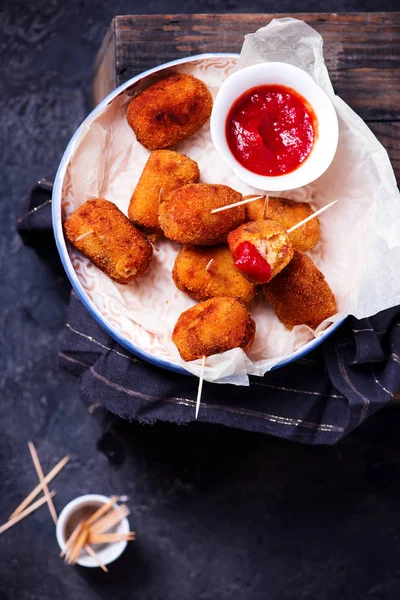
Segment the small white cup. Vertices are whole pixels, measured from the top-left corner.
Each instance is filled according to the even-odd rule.
[[[56,537],[61,550],[64,550],[67,540],[80,521],[85,512],[92,513],[102,505],[108,503],[110,498],[102,495],[94,494],[89,494],[78,497],[66,505],[58,517],[56,528]],[[101,562],[105,565],[109,564],[117,559],[123,552],[127,545],[127,541],[97,545],[94,549]],[[90,568],[99,567],[98,563],[83,549],[77,563],[79,565]],[[120,533],[129,533],[130,527],[128,519],[124,518],[120,523],[109,531]],[[87,513],[87,517],[91,516]]]
[[[339,132],[337,114],[331,101],[328,96],[304,70],[289,64],[277,62],[271,62],[250,66],[236,72],[229,76],[221,87],[214,102],[210,124],[211,134],[214,145],[219,154],[231,167],[235,173],[241,180],[255,188],[268,191],[280,191],[294,189],[308,184],[315,180],[323,174],[332,162],[337,148]],[[307,100],[314,112],[318,123],[318,132],[312,149],[308,157],[296,170],[286,174],[275,176],[265,176],[256,174],[243,167],[236,159],[229,148],[226,137],[226,120],[234,102],[247,91],[261,85],[282,85],[293,89]]]

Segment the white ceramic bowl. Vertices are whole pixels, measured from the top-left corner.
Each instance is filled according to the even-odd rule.
[[[61,550],[64,550],[68,538],[79,522],[82,517],[82,514],[86,509],[88,512],[97,510],[100,506],[109,502],[110,498],[102,495],[94,494],[88,494],[76,498],[64,507],[57,520],[56,533],[57,540]],[[104,565],[109,564],[117,559],[123,552],[127,545],[127,541],[122,541],[116,543],[97,545],[94,548],[97,555]],[[83,550],[77,562],[79,565],[90,568],[99,567],[98,563],[89,555]],[[129,521],[126,517],[116,526],[110,531],[121,533],[128,533],[130,529]]]
[[[335,109],[328,96],[305,71],[290,64],[275,62],[254,65],[238,71],[229,76],[220,88],[213,106],[211,118],[211,133],[214,145],[220,155],[231,167],[237,176],[249,185],[261,190],[272,191],[280,191],[294,189],[308,184],[320,177],[330,165],[334,157],[338,142],[338,121]],[[241,165],[236,159],[229,148],[226,137],[226,120],[232,106],[237,99],[247,91],[261,85],[283,85],[293,89],[307,100],[314,112],[318,123],[318,131],[315,142],[310,154],[304,162],[293,172],[277,176],[264,176],[253,173]]]

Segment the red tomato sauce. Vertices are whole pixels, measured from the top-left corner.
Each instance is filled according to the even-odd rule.
[[[292,172],[298,168],[308,157],[312,149],[317,133],[317,120],[314,112],[306,100],[291,88],[279,85],[263,85],[251,89],[244,94],[233,104],[226,121],[226,136],[229,148],[237,160],[241,165],[254,173],[265,176],[277,176]]]
[[[237,246],[234,252],[234,263],[236,267],[247,279],[254,283],[261,284],[266,283],[271,279],[272,271],[271,267],[267,261],[249,241],[244,241]]]

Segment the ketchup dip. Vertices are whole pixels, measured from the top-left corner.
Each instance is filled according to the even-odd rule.
[[[305,99],[292,88],[281,85],[261,85],[247,91],[235,101],[228,114],[226,121],[226,137],[229,148],[236,159],[243,167],[256,174],[264,176],[277,176],[293,172],[306,160],[312,149],[317,136],[318,126],[316,117],[311,107]]]

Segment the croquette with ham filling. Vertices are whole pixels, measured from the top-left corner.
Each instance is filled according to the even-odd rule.
[[[222,353],[237,347],[247,351],[253,343],[255,334],[255,323],[251,318],[250,314],[244,304],[235,298],[221,297],[216,297],[200,303],[181,313],[173,331],[172,339],[184,361],[192,361],[202,357]]]
[[[199,169],[196,162],[184,154],[168,150],[155,150],[149,157],[131,198],[128,213],[129,218],[136,224],[152,231],[161,232],[158,216],[160,199],[167,196],[173,191],[187,184],[198,183],[200,176]]]
[[[313,214],[313,210],[308,203],[295,201],[283,198],[270,197],[266,204],[264,198],[259,199],[246,205],[246,220],[253,221],[268,219],[278,222],[283,227],[287,230],[303,220]],[[289,234],[293,247],[298,250],[305,252],[312,249],[316,245],[320,239],[320,231],[318,218],[316,217]]]
[[[179,143],[195,133],[203,126],[210,117],[213,103],[211,94],[206,85],[194,76],[177,73],[169,76],[150,86],[140,93],[130,102],[127,113],[127,119],[139,142],[149,150],[163,149]]]
[[[234,259],[234,264],[244,276],[255,283],[265,283],[274,277],[289,264],[293,254],[292,244],[286,231],[280,224],[270,220],[263,221],[253,221],[243,224],[228,235],[228,244]]]
[[[280,321],[289,329],[302,324],[308,325],[311,329],[316,329],[320,323],[337,312],[335,297],[323,275],[309,257],[300,251],[295,250],[293,258],[287,267],[271,281],[262,287],[263,295],[270,303]]]
[[[144,235],[138,231],[128,218],[110,201],[103,199],[97,199],[87,201],[74,212],[64,224],[64,231],[69,241],[94,264],[116,282],[124,284],[135,279],[144,274],[152,259],[153,248]]]
[[[172,240],[183,244],[211,246],[225,242],[229,232],[235,229],[245,221],[245,213],[244,206],[239,206],[213,214],[210,212],[214,209],[241,201],[242,195],[226,185],[198,183],[184,186],[173,192],[161,202],[159,209],[159,221],[165,236]]]
[[[177,255],[172,273],[173,280],[179,289],[199,301],[218,296],[227,296],[237,298],[245,303],[249,303],[254,297],[258,287],[247,280],[236,268],[230,250],[225,246],[206,247],[192,246],[184,246]]]

